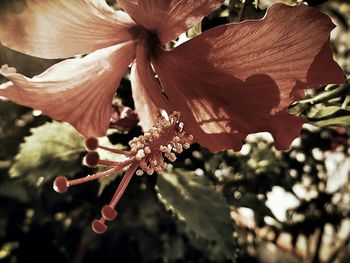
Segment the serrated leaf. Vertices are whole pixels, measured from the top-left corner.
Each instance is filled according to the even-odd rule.
[[[157,178],[158,193],[161,195],[161,200],[166,206],[171,208],[181,220],[185,222],[189,230],[193,231],[198,237],[215,243],[220,254],[227,258],[234,259],[235,242],[233,236],[234,229],[232,220],[230,216],[230,212],[229,207],[221,194],[215,190],[214,186],[203,176],[198,176],[193,172],[176,170],[171,172],[165,172]]]
[[[44,177],[44,181],[48,181],[60,175],[64,175],[69,176],[75,174],[81,167],[81,154],[85,151],[82,137],[67,123],[52,122],[41,126],[40,127],[31,129],[32,135],[26,137],[24,143],[21,144],[19,153],[15,156],[15,161],[9,172],[11,177],[26,176],[26,179],[32,183],[36,183],[40,177]]]

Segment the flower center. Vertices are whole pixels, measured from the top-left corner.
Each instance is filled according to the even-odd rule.
[[[160,44],[160,42],[157,33],[144,28],[138,25],[135,25],[135,26],[129,29],[130,33],[132,34],[134,39],[138,39],[142,45],[147,49],[148,55],[152,57],[157,55],[157,48]]]
[[[101,209],[101,219],[92,221],[92,228],[95,233],[103,233],[107,230],[106,221],[110,221],[115,219],[117,215],[115,208],[135,172],[139,176],[143,175],[145,171],[149,176],[154,173],[163,171],[167,166],[166,160],[173,162],[176,160],[176,153],[180,153],[185,149],[189,148],[193,139],[193,135],[187,134],[184,130],[184,125],[179,119],[180,113],[174,112],[170,115],[163,116],[158,119],[152,128],[143,135],[135,138],[129,142],[131,148],[130,152],[111,148],[100,145],[96,138],[90,137],[85,140],[85,146],[89,152],[85,158],[86,164],[91,167],[95,167],[99,165],[106,166],[111,168],[105,171],[82,178],[70,180],[63,176],[60,176],[55,179],[53,187],[57,192],[62,193],[66,192],[70,186],[79,184],[102,178],[120,170],[127,168],[125,173],[111,201]],[[128,158],[122,162],[114,162],[100,159],[97,149],[105,150],[117,154],[123,155]]]
[[[130,141],[129,144],[131,148],[131,153],[135,155],[136,160],[140,162],[140,169],[136,171],[137,175],[141,175],[145,172],[150,175],[155,171],[160,172],[164,170],[167,166],[165,158],[172,162],[176,161],[176,157],[175,153],[181,153],[183,149],[187,149],[190,147],[190,143],[193,139],[193,136],[186,134],[183,130],[184,124],[179,121],[179,112],[175,112],[169,116],[169,119],[164,118],[160,118],[150,130],[143,135]]]

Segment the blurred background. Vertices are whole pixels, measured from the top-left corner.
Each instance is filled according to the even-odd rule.
[[[305,98],[290,107],[290,113],[307,117],[310,121],[288,151],[275,151],[271,136],[264,133],[249,135],[240,153],[231,151],[213,154],[195,144],[184,152],[173,165],[173,169],[160,176],[156,175],[133,178],[118,207],[119,218],[111,223],[108,231],[102,235],[95,235],[90,228],[91,221],[100,215],[100,208],[109,201],[121,178],[121,174],[116,174],[99,181],[77,186],[62,195],[52,189],[53,179],[62,174],[74,179],[97,171],[82,165],[85,152],[82,137],[69,125],[53,121],[36,110],[22,107],[5,100],[0,100],[0,262],[61,262],[232,262],[301,262],[350,263],[350,186],[349,182],[350,162],[349,134],[350,118],[349,93],[350,82],[340,86],[328,86],[307,92]],[[125,148],[129,140],[141,134],[131,95],[130,82],[127,74],[122,81],[115,99],[110,131],[102,144],[119,148]],[[290,5],[300,4],[300,0],[231,0],[205,19],[202,23],[180,37],[181,41],[217,25],[263,17],[267,7],[276,2],[283,2]],[[309,0],[304,2],[327,13],[338,26],[331,34],[335,58],[349,77],[350,70],[350,2],[345,0]],[[38,59],[18,53],[0,45],[0,65],[8,64],[27,76],[34,76],[58,61]],[[15,5],[18,0],[0,0],[0,5]],[[114,1],[107,1],[117,9]],[[0,78],[0,83],[7,81]]]

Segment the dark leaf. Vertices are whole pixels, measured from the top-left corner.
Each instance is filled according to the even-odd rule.
[[[12,179],[1,183],[0,186],[0,196],[16,200],[22,202],[26,202],[29,200],[28,189],[17,180]]]
[[[159,176],[157,181],[158,191],[161,196],[161,201],[168,207],[172,209],[179,218],[185,222],[189,230],[193,231],[197,236],[215,243],[220,254],[228,258],[234,259],[235,243],[233,236],[234,229],[232,220],[230,216],[230,212],[229,207],[223,197],[206,178],[202,176],[198,176],[193,172],[178,170],[171,172],[166,172]]]

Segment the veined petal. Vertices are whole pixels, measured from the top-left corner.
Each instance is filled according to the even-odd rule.
[[[250,21],[222,26],[212,29],[168,52],[164,51],[154,57],[153,62],[163,87],[173,109],[181,111],[188,132],[193,134],[198,142],[213,151],[217,151],[230,148],[240,149],[243,140],[247,134],[262,131],[268,131],[274,136],[276,148],[281,149],[288,148],[292,140],[299,135],[301,125],[306,120],[287,114],[287,106],[301,95],[303,89],[329,83],[340,83],[344,81],[343,71],[333,60],[329,40],[329,33],[335,27],[325,14],[303,5],[295,7],[291,7],[281,4],[276,4],[271,7],[263,20]]]
[[[69,59],[56,64],[41,74],[32,78],[28,78],[16,72],[15,68],[10,68],[5,65],[1,68],[0,72],[11,81],[0,86],[0,96],[3,96],[19,104],[41,110],[45,114],[55,119],[67,122],[73,126],[82,134],[86,136],[104,136],[108,128],[111,116],[112,102],[114,95],[119,83],[127,68],[134,58],[135,54],[135,47],[134,42],[130,41],[125,43],[98,50],[82,58]]]
[[[141,80],[140,76],[138,72],[139,67],[136,61],[132,66],[131,73],[132,93],[135,106],[135,109],[138,114],[140,121],[141,126],[145,131],[150,129],[157,118],[159,114],[159,110],[154,104]]]
[[[38,0],[25,0],[21,1],[7,1],[6,4],[2,4],[0,12],[0,40],[1,44],[23,53],[34,56],[51,59],[58,58],[67,58],[79,54],[86,54],[92,51],[131,40],[132,36],[129,32],[129,28],[134,24],[128,15],[120,11],[116,12],[111,8],[102,0],[52,0],[48,1]]]
[[[153,32],[157,33],[159,39],[162,44],[164,44],[172,40],[198,23],[207,15],[224,3],[224,0],[116,0],[119,4],[133,19],[136,23]]]
[[[140,123],[142,127],[145,131],[150,129],[153,125],[156,120],[159,116],[161,110],[168,110],[166,99],[162,93],[159,83],[155,77],[155,73],[153,72],[147,51],[148,49],[145,43],[139,43],[136,54],[136,59],[132,67],[131,74],[131,78],[132,92],[133,98],[135,105],[135,109],[138,114],[140,119]]]

